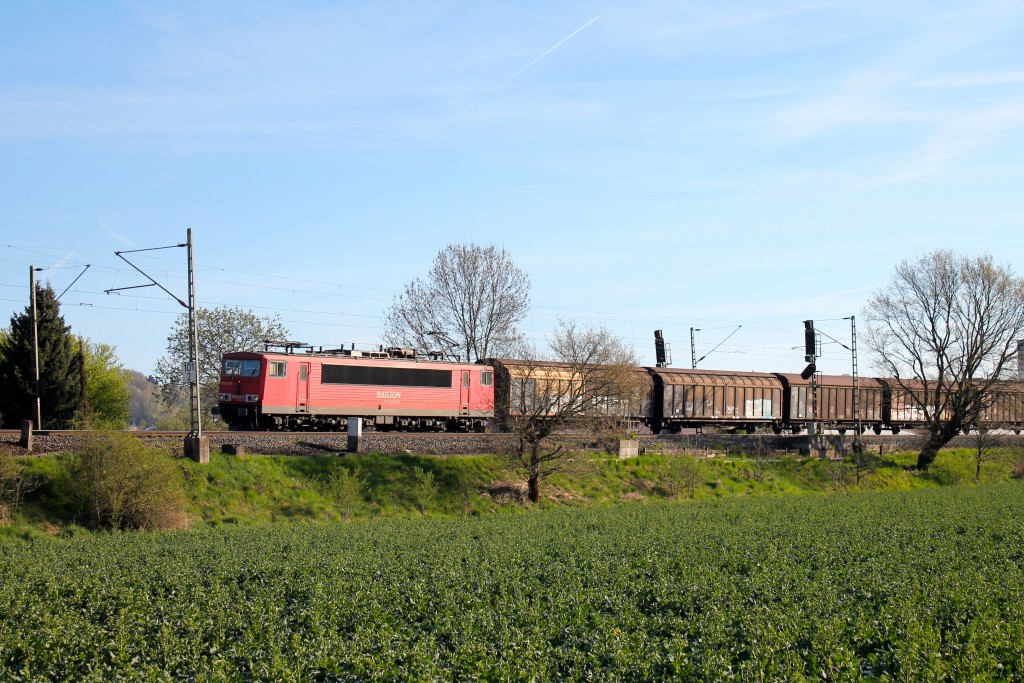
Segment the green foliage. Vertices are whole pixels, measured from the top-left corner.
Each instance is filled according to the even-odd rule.
[[[94,528],[123,529],[156,529],[181,527],[187,524],[186,503],[179,470],[169,454],[158,448],[152,447],[124,432],[107,432],[91,438],[73,455],[66,482],[84,517]]]
[[[183,401],[161,401],[153,416],[155,429],[165,431],[178,431],[189,430],[191,425],[190,406],[186,395]],[[206,429],[209,425],[205,419],[204,424]]]
[[[333,503],[343,519],[348,520],[360,509],[366,504],[364,496],[366,484],[360,477],[344,467],[339,467],[328,475],[324,481],[324,487],[325,494]]]
[[[243,460],[214,451],[209,465],[200,465],[184,459],[176,461],[184,476],[186,489],[196,519],[212,524],[227,522],[249,524],[288,520],[323,520],[379,516],[476,514],[501,507],[485,494],[493,482],[504,474],[497,458],[484,456],[441,459],[408,455],[359,454],[342,457],[250,456]],[[337,478],[347,481],[349,498],[336,495],[331,482]],[[353,490],[357,485],[362,499],[356,498]]]
[[[960,485],[974,480],[974,468],[968,457],[961,457],[955,458],[948,457],[944,458],[937,458],[929,470],[927,476],[934,479],[942,485]]]
[[[340,456],[253,456],[241,459],[214,451],[207,466],[183,458],[172,461],[183,478],[190,516],[194,521],[207,524],[235,523],[258,524],[284,520],[322,521],[347,518],[472,515],[517,507],[523,503],[524,481],[512,477],[502,456],[442,458],[404,454],[365,454]],[[914,469],[915,454],[887,455],[873,472],[858,483],[850,477],[851,464],[837,484],[833,461],[799,457],[783,457],[760,464],[742,457],[695,458],[670,454],[648,453],[635,458],[622,459],[576,453],[559,472],[552,474],[541,502],[543,506],[606,504],[623,500],[706,499],[742,496],[780,496],[837,491],[901,491],[952,484],[970,485],[974,478],[962,473],[959,477],[939,476],[950,469],[967,473],[973,467],[969,452],[940,452],[936,469],[923,475]],[[22,459],[28,477],[40,485],[25,500],[15,524],[65,527],[81,519],[81,501],[70,496],[76,485],[65,473],[64,457],[54,456]],[[1015,456],[1008,450],[999,461],[986,465],[984,482],[1011,482]],[[328,483],[333,476],[344,476],[344,469],[354,485],[358,482],[362,500],[334,496]]]
[[[829,478],[833,486],[836,491],[842,490],[854,483],[856,474],[854,465],[841,459],[829,461],[827,464],[827,470]]]
[[[694,497],[703,479],[703,469],[699,460],[688,454],[672,457],[668,462],[661,480],[662,485],[670,498],[676,498],[685,495],[690,498]]]
[[[131,396],[129,385],[132,380],[132,371],[126,370],[116,354],[116,348],[110,345],[83,340],[82,344],[84,349],[87,392],[87,413],[84,422],[93,428],[104,429],[122,429],[128,426],[129,418],[129,403]]]
[[[38,478],[26,473],[24,465],[17,457],[0,452],[0,522],[7,522],[17,510],[26,494],[35,489],[39,483]]]
[[[40,401],[43,427],[61,429],[70,427],[83,406],[82,370],[78,352],[78,344],[61,316],[55,293],[51,287],[38,285],[36,298],[40,379],[44,391]],[[5,428],[18,428],[22,420],[31,419],[36,422],[34,331],[30,304],[23,313],[12,315],[9,332],[0,339],[0,417]]]
[[[621,505],[599,508],[534,509],[524,514],[453,519],[373,520],[359,524],[279,525],[262,528],[226,527],[178,533],[0,541],[0,678],[7,680],[380,680],[811,681],[1020,680],[1024,675],[1024,540],[1019,527],[1024,505],[1019,484],[902,493],[721,500],[697,505]]]
[[[438,492],[438,487],[433,473],[418,467],[413,467],[407,488],[407,501],[422,513],[425,513]]]
[[[854,450],[849,457],[849,463],[851,468],[857,485],[863,484],[864,480],[876,472],[882,465],[882,458],[872,450],[861,446],[860,450]]]

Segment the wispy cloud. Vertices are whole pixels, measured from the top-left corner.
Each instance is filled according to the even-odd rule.
[[[982,98],[975,89],[987,86],[1013,86],[1024,82],[1024,70],[952,71],[935,74],[935,69],[1000,39],[1024,20],[1018,6],[989,2],[975,7],[920,18],[921,28],[874,59],[846,73],[835,85],[822,94],[781,108],[773,118],[772,131],[778,141],[788,145],[827,135],[850,135],[870,130],[896,141],[896,146],[889,149],[888,164],[895,158],[897,167],[881,170],[865,183],[866,187],[910,181],[942,173],[967,154],[996,143],[1024,125],[1024,110],[1017,90],[987,90]],[[849,146],[850,155],[858,153],[855,147]]]
[[[924,145],[894,171],[880,178],[879,184],[890,184],[911,181],[930,176],[952,167],[954,162],[975,150],[995,143],[1013,130],[1024,128],[1024,98],[979,111],[967,113],[959,119],[950,122],[936,131]]]
[[[917,83],[921,86],[943,88],[964,88],[1024,84],[1024,70],[1016,71],[972,72],[948,73],[922,79]]]
[[[108,224],[108,222],[101,217],[97,217],[97,222],[103,231],[119,242],[127,246],[135,246],[134,242],[117,231]]]
[[[848,72],[820,95],[781,109],[774,118],[775,132],[784,139],[799,140],[850,127],[891,123],[905,123],[915,120],[926,123],[934,122],[936,106],[956,118],[961,112],[946,101],[929,102],[927,107],[917,104],[914,95],[921,95],[914,88],[923,84],[959,87],[978,85],[984,75],[976,74],[958,79],[934,77],[928,75],[936,66],[970,49],[983,45],[1021,20],[1019,11],[999,12],[987,3],[972,11],[964,10],[920,19],[923,27],[879,56]],[[1006,74],[987,74],[988,78],[1005,78]]]
[[[74,248],[48,267],[49,270],[56,270],[64,267],[74,256],[78,252],[79,243],[76,243]]]

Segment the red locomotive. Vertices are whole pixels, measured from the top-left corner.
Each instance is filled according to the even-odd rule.
[[[234,429],[283,430],[343,430],[349,417],[360,417],[380,431],[482,431],[494,411],[493,369],[485,365],[443,361],[438,356],[418,357],[411,349],[393,348],[365,352],[353,349],[319,350],[294,342],[274,342],[266,345],[281,351],[227,353],[223,358],[219,403],[220,416]]]

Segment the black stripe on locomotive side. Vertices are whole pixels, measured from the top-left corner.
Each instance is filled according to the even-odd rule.
[[[383,386],[407,387],[452,388],[453,373],[449,370],[423,369],[419,368],[411,369],[406,368],[324,364],[322,371],[322,384],[378,385]]]

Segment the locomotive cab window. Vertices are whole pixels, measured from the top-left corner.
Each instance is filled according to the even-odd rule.
[[[268,377],[286,377],[287,362],[283,361],[270,361],[268,364],[269,370]]]
[[[259,375],[260,367],[260,361],[253,359],[225,359],[223,363],[222,374],[230,376],[255,377]]]
[[[480,376],[480,382],[481,386],[491,386],[493,382],[493,375],[492,371],[481,371]]]

